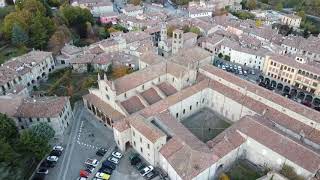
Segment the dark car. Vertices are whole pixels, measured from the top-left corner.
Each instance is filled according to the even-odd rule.
[[[259,86],[264,87],[266,87],[266,84],[262,82],[261,83],[260,81]]]
[[[99,170],[99,172],[101,172],[111,175],[113,171],[114,170],[108,167],[101,167]]]
[[[45,178],[45,174],[35,174],[32,179],[33,180],[44,180]]]
[[[139,171],[147,166],[148,165],[142,162],[140,162],[136,164],[135,167],[135,168]]]
[[[102,167],[107,167],[113,170],[116,169],[115,163],[114,165],[112,162],[106,160],[106,162],[105,160],[102,164]]]
[[[137,157],[135,158],[130,161],[131,165],[133,165],[134,166],[142,161],[140,157]]]
[[[151,171],[151,172],[144,176],[147,180],[150,180],[156,177],[158,174],[156,171]]]
[[[56,163],[56,162],[45,160],[43,163],[42,162],[40,166],[43,167],[48,167],[52,168],[55,167]]]
[[[60,157],[62,153],[62,152],[63,151],[53,150],[51,151],[49,156],[55,156]]]
[[[96,153],[96,155],[100,156],[104,156],[106,154],[107,150],[104,148],[99,148],[99,149]]]
[[[311,103],[307,101],[303,101],[302,104],[308,107],[311,107],[313,105]]]
[[[313,108],[315,109],[315,110],[320,112],[320,107],[318,106]]]

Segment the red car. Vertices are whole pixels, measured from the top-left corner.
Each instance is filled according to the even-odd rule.
[[[86,178],[90,175],[89,172],[88,172],[85,170],[80,170],[80,177],[86,177]]]

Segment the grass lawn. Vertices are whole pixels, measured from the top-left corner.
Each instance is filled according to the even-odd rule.
[[[41,83],[41,84],[37,91],[39,91],[46,95],[53,96],[51,95],[64,96],[70,96],[70,102],[72,106],[77,101],[82,99],[82,96],[88,93],[88,88],[97,86],[97,73],[75,73],[71,71],[73,70],[66,68],[68,69],[62,69],[57,71],[50,74],[47,82]]]
[[[240,162],[234,164],[234,166],[227,172],[226,173],[229,177],[231,180],[256,180],[258,178],[262,177],[261,173],[256,171],[257,170],[253,169],[244,163]]]

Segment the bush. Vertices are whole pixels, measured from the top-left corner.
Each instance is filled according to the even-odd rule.
[[[223,54],[221,53],[219,53],[218,56],[219,58],[223,58]]]

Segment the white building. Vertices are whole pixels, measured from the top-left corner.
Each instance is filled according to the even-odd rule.
[[[131,4],[127,4],[127,6],[122,9],[122,13],[126,15],[127,16],[136,16],[142,14],[143,14],[143,8],[140,6],[135,6]]]
[[[30,90],[34,87],[38,85],[40,81],[47,78],[49,73],[55,68],[55,63],[52,56],[52,52],[36,51],[30,51],[30,52],[21,56],[13,58],[5,63],[1,64],[0,71],[0,94],[4,95],[8,91],[9,91],[18,85],[22,85],[26,87]]]
[[[70,4],[73,6],[80,6],[78,7],[89,9],[93,16],[95,17],[99,17],[104,14],[113,12],[113,5],[111,1],[107,0],[100,1],[98,0],[75,0]]]

